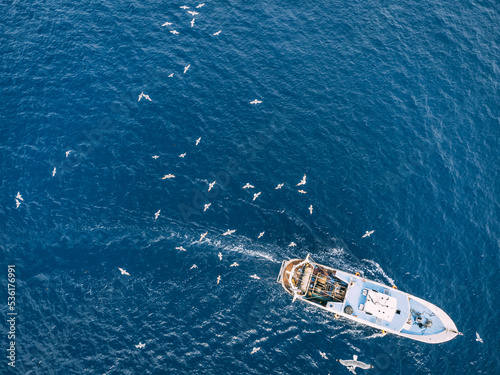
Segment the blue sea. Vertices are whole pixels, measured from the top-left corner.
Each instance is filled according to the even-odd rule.
[[[499,300],[500,250],[500,7],[497,0],[316,1],[208,1],[200,8],[197,2],[145,1],[5,1],[0,3],[0,268],[2,328],[0,374],[350,374],[336,359],[358,359],[375,367],[357,374],[500,374]],[[439,346],[389,335],[333,316],[291,298],[276,281],[282,260],[309,255],[318,262],[391,285],[437,305],[451,317],[463,335]],[[14,265],[15,306],[9,306],[8,265]],[[14,360],[7,358],[14,341]],[[375,231],[370,237],[361,238],[367,230]],[[306,184],[296,186],[306,174]]]

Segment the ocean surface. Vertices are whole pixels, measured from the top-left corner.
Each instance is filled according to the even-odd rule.
[[[148,1],[1,1],[0,6],[0,272],[2,324],[0,374],[349,374],[336,360],[356,356],[375,367],[357,374],[500,374],[499,294],[500,212],[500,6],[498,1],[376,1],[208,1],[198,9],[195,2]],[[444,309],[464,335],[437,346],[383,334],[293,300],[276,281],[282,260],[308,255],[319,263],[354,272],[421,297]],[[8,310],[8,265],[15,265],[15,368],[9,365]],[[375,231],[369,238],[361,238],[368,229]],[[296,187],[306,173],[307,183]]]

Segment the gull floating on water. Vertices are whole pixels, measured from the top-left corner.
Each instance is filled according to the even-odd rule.
[[[217,278],[217,284],[219,284],[221,280],[221,276],[219,275]]]
[[[195,264],[193,264],[190,269],[190,270],[193,269],[197,268],[199,267]]]
[[[307,192],[303,190],[298,190],[299,193],[303,194],[307,194]]]
[[[254,188],[254,186],[248,183],[247,183],[242,187],[243,189]]]
[[[373,368],[373,366],[357,360],[358,356],[357,355],[353,355],[353,360],[345,360],[337,359],[338,362],[347,367],[348,370],[354,374],[356,374],[355,370],[356,366],[362,369],[369,369]]]
[[[156,221],[159,216],[161,211],[161,210],[162,209],[158,210],[155,214],[155,219]]]
[[[262,348],[259,347],[254,347],[251,352],[250,354],[253,354],[257,352]]]
[[[175,30],[172,30],[169,32],[175,35],[180,33],[179,32]]]
[[[261,192],[257,192],[259,193],[255,193],[253,196],[253,200],[254,202],[257,198],[258,197],[260,196]]]
[[[208,203],[204,205],[204,211],[203,209],[204,213],[211,205],[211,203]]]
[[[302,179],[296,186],[298,186],[305,185],[306,183],[306,175],[305,173]]]
[[[254,279],[258,280],[261,278],[255,274],[250,276],[250,277]]]
[[[310,205],[309,208],[310,213],[312,216],[313,210],[313,205]]]
[[[144,98],[152,102],[152,101],[149,96],[145,94],[142,91],[141,94],[139,96],[138,101],[141,101],[142,98]]]
[[[16,199],[20,199],[18,200],[24,201],[24,200],[21,195],[19,191],[16,196]]]
[[[20,201],[18,199],[14,199],[16,200],[16,210],[20,205],[21,204]]]
[[[164,22],[166,23],[162,24],[163,28],[165,26],[169,26],[173,24],[170,22]]]
[[[155,155],[151,157],[156,160],[157,159],[160,157],[158,155]]]
[[[289,247],[295,247],[296,245],[296,243],[292,241],[288,246]]]
[[[328,358],[326,354],[326,353],[319,351],[319,354],[326,360],[328,360]]]
[[[220,251],[218,254],[218,256],[220,260],[221,261],[222,261],[222,257],[223,257]]]
[[[56,168],[55,166],[52,172],[52,177],[54,177],[56,173]]]
[[[174,73],[171,73],[171,74],[167,76],[170,78],[174,76]]]
[[[213,183],[209,183],[209,184],[208,192],[212,191],[211,190],[214,186],[216,182],[216,181],[211,182]]]
[[[258,238],[261,238],[265,233],[265,231],[260,233],[259,234]]]
[[[125,275],[130,276],[130,275],[126,270],[119,267],[118,268],[122,275]]]
[[[229,266],[231,267],[237,267],[240,265],[238,263],[234,262],[234,263]]]
[[[236,230],[228,230],[222,234],[224,235],[224,236],[233,234]]]
[[[187,13],[191,14],[193,16],[197,15],[200,13],[193,11],[188,11]]]
[[[194,25],[195,21],[194,17],[191,22],[191,29]]]
[[[141,341],[139,344],[135,345],[136,348],[141,349],[145,347],[145,343],[141,343]]]
[[[476,332],[476,341],[477,341],[481,343],[483,343],[483,341],[478,332]]]
[[[250,102],[250,104],[252,104],[256,105],[261,103],[263,102],[256,99],[255,100]]]
[[[182,9],[189,9],[189,7],[184,5],[179,7]]]
[[[284,183],[282,183],[278,184],[275,188],[277,191],[277,189],[281,189],[284,185]]]
[[[164,179],[168,179],[175,178],[175,175],[171,174],[167,174],[169,175],[164,175],[166,176],[162,177],[163,181]]]
[[[209,232],[206,232],[202,234],[199,240],[200,243],[204,238],[205,238],[208,233]]]
[[[374,230],[370,231],[366,231],[366,233],[361,237],[364,238],[368,237],[375,232],[374,231]]]
[[[184,74],[187,72],[190,67],[190,64],[188,64],[184,69]]]
[[[186,249],[181,246],[175,247],[176,250],[182,251],[186,251]]]
[[[220,30],[216,32],[212,35],[216,36],[220,34],[221,32],[221,30]]]
[[[186,155],[186,153],[181,154],[179,156],[180,158],[184,158]]]
[[[196,141],[195,147],[196,146],[200,143],[201,139],[201,137],[199,137]]]
[[[72,150],[68,150],[67,152],[66,150],[66,159],[68,157],[71,151]]]
[[[205,4],[206,3],[202,3],[198,5],[194,8],[200,8],[204,6]]]

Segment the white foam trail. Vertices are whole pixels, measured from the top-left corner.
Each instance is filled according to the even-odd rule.
[[[395,284],[394,280],[387,275],[382,268],[378,263],[372,260],[366,259],[362,259],[362,261],[369,263],[376,268],[374,269],[376,270],[369,270],[372,271],[374,273],[378,273],[382,274],[385,279],[388,280],[391,285],[394,286]]]

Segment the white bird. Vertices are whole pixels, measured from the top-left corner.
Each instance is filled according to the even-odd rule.
[[[195,21],[194,17],[191,22],[191,29],[194,25]]]
[[[143,98],[144,98],[152,102],[151,98],[147,95],[142,92],[141,93],[139,96],[138,102],[139,101]]]
[[[200,13],[193,11],[188,11],[187,13],[191,14],[193,16],[197,15]]]
[[[194,8],[200,8],[204,6],[205,4],[206,3],[202,3],[198,5]]]
[[[478,332],[476,332],[476,341],[477,341],[481,343],[483,343],[483,341]]]
[[[145,347],[145,343],[141,343],[141,341],[139,344],[135,345],[136,348],[141,349]]]
[[[179,156],[180,158],[184,158],[186,155],[186,153],[181,154]]]
[[[157,159],[160,157],[158,155],[155,155],[151,157],[156,160]]]
[[[236,230],[228,230],[222,234],[224,235],[224,236],[233,234]]]
[[[234,263],[229,266],[231,267],[237,267],[240,265],[238,263],[234,262]]]
[[[221,32],[221,30],[218,31],[213,34],[214,36],[218,36]]]
[[[179,7],[182,9],[189,9],[189,7],[184,5]]]
[[[281,189],[284,185],[284,183],[282,183],[278,184],[275,188],[277,191],[277,189]]]
[[[222,261],[222,257],[223,257],[220,251],[218,254],[218,256],[220,260],[221,261]]]
[[[254,202],[257,198],[258,197],[260,196],[261,192],[257,192],[259,193],[255,193],[253,196],[253,200]]]
[[[217,278],[217,284],[219,284],[221,280],[221,276],[219,275]]]
[[[195,269],[199,267],[195,264],[193,264],[190,269],[191,271],[191,269]]]
[[[126,270],[119,267],[118,268],[122,275],[125,275],[130,276],[130,275]]]
[[[254,347],[251,352],[250,354],[253,354],[257,352],[262,348],[259,347]]]
[[[155,214],[155,219],[156,221],[159,216],[161,211],[161,210],[162,209],[158,210]]]
[[[172,30],[169,32],[175,35],[180,33],[179,32],[175,30]]]
[[[265,231],[260,233],[259,234],[258,238],[261,238],[265,233]]]
[[[310,205],[309,208],[310,213],[312,216],[313,210],[313,205]]]
[[[188,64],[184,69],[184,74],[187,72],[190,67],[190,64]]]
[[[196,141],[195,147],[196,146],[200,143],[201,139],[201,137],[199,137]]]
[[[20,199],[18,200],[24,201],[24,200],[21,195],[19,191],[16,196],[16,199]]]
[[[368,237],[375,232],[374,231],[374,230],[370,231],[366,231],[366,233],[361,237],[364,238]]]
[[[319,353],[324,359],[328,360],[328,358],[326,354],[326,353],[319,351]]]
[[[163,28],[165,26],[169,26],[173,24],[170,22],[164,22],[166,23],[162,24]]]
[[[338,362],[347,367],[348,370],[354,374],[356,374],[355,370],[356,366],[362,369],[369,369],[373,368],[373,366],[357,360],[358,356],[357,355],[353,355],[353,360],[345,360],[337,359]]]
[[[175,178],[175,175],[171,174],[167,174],[169,175],[164,175],[166,176],[162,177],[163,181],[164,179],[168,179]]]
[[[14,199],[16,200],[16,210],[20,205],[20,201],[18,199]]]
[[[248,183],[247,183],[242,187],[243,189],[254,188],[254,186]]]
[[[254,279],[258,280],[261,278],[255,274],[250,276],[250,277]]]
[[[176,250],[182,251],[186,251],[186,249],[181,246],[175,247]]]
[[[305,185],[306,183],[306,175],[305,173],[302,179],[296,186],[298,186]]]
[[[55,166],[52,172],[52,177],[54,177],[56,173],[56,168]]]
[[[303,190],[298,190],[299,193],[303,194],[307,194],[307,192]]]
[[[169,75],[167,76],[170,77],[170,78],[174,76],[174,73],[172,73]]]
[[[250,104],[252,104],[256,105],[261,103],[263,102],[256,99],[255,100],[250,102]]]
[[[204,205],[204,211],[203,209],[204,213],[211,205],[211,203],[208,203]]]
[[[200,243],[204,238],[205,238],[208,233],[209,232],[206,232],[202,234],[199,240]]]
[[[66,150],[66,159],[68,157],[71,151],[72,150],[68,150],[67,152]]]
[[[216,181],[211,182],[213,183],[209,183],[208,192],[211,191],[211,190],[214,186],[216,182]]]
[[[292,241],[288,246],[289,247],[295,247],[296,245],[296,243]]]

